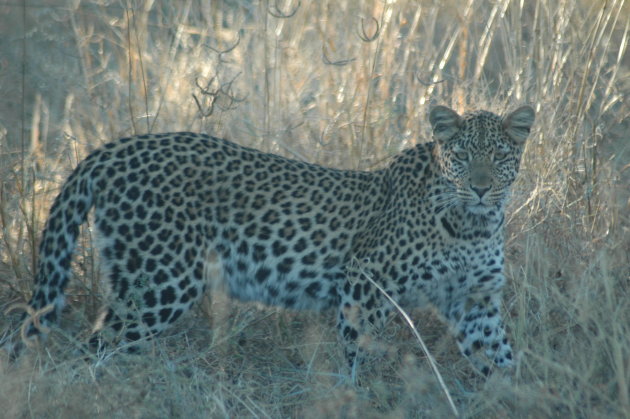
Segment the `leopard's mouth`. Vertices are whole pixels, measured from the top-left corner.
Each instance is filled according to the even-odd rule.
[[[485,215],[492,211],[497,209],[497,205],[494,203],[488,203],[481,201],[483,200],[478,200],[477,202],[466,204],[465,207],[470,213],[477,215]]]
[[[490,207],[481,203],[477,203],[477,204],[467,206],[468,210],[473,213],[484,213],[490,210]]]

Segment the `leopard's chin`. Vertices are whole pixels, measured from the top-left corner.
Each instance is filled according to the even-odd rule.
[[[466,211],[473,215],[482,216],[491,216],[495,214],[500,213],[501,210],[500,205],[488,205],[480,203],[476,203],[478,204],[466,205],[465,206]]]

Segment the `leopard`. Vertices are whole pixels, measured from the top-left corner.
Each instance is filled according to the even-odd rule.
[[[505,208],[535,116],[532,106],[524,105],[503,116],[479,109],[460,114],[446,106],[434,106],[428,115],[433,137],[393,156],[383,167],[362,171],[331,168],[260,151],[202,133],[179,132],[131,136],[102,145],[81,161],[67,179],[53,203],[42,235],[32,295],[24,321],[23,337],[29,341],[42,339],[59,321],[71,272],[72,259],[80,228],[92,211],[108,294],[90,340],[124,345],[152,339],[169,327],[205,295],[222,290],[231,298],[297,310],[337,310],[336,326],[346,359],[352,367],[367,354],[359,339],[383,329],[394,308],[433,307],[446,322],[463,357],[469,360],[476,371],[486,375],[493,369],[513,366],[514,361],[501,313],[504,272]]]

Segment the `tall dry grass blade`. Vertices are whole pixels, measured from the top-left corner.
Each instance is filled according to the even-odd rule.
[[[387,293],[380,285],[373,280],[369,273],[364,270],[361,266],[361,264],[355,257],[354,262],[358,268],[360,273],[373,285],[379,290],[396,309],[401,315],[410,328],[419,343],[422,350],[426,356],[433,372],[437,379],[442,390],[448,401],[450,407],[456,417],[459,417],[459,413],[455,405],[448,389],[437,366],[437,363],[428,349],[414,324],[412,319],[398,303],[391,297]]]

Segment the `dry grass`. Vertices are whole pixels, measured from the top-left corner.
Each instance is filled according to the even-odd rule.
[[[535,131],[530,139],[510,210],[506,297],[507,324],[520,360],[511,381],[499,373],[484,381],[476,377],[455,350],[441,323],[429,312],[412,313],[462,417],[630,417],[630,167],[629,70],[626,50],[630,9],[618,0],[454,1],[301,1],[188,1],[92,0],[0,2],[0,309],[29,297],[37,243],[51,200],[76,162],[101,143],[126,134],[180,130],[204,131],[264,150],[330,166],[370,169],[404,148],[429,138],[428,106],[436,102],[462,109],[484,108],[500,112],[522,103],[533,103],[538,113]],[[79,248],[63,331],[55,331],[45,346],[12,363],[0,359],[0,404],[4,417],[446,417],[452,414],[446,399],[407,326],[395,318],[379,341],[392,356],[367,365],[359,372],[360,386],[353,386],[344,370],[331,314],[295,313],[228,302],[218,296],[182,321],[179,329],[158,340],[143,357],[107,354],[84,361],[75,354],[76,342],[87,334],[101,291],[88,227]],[[18,316],[0,317],[0,330],[5,331]]]

